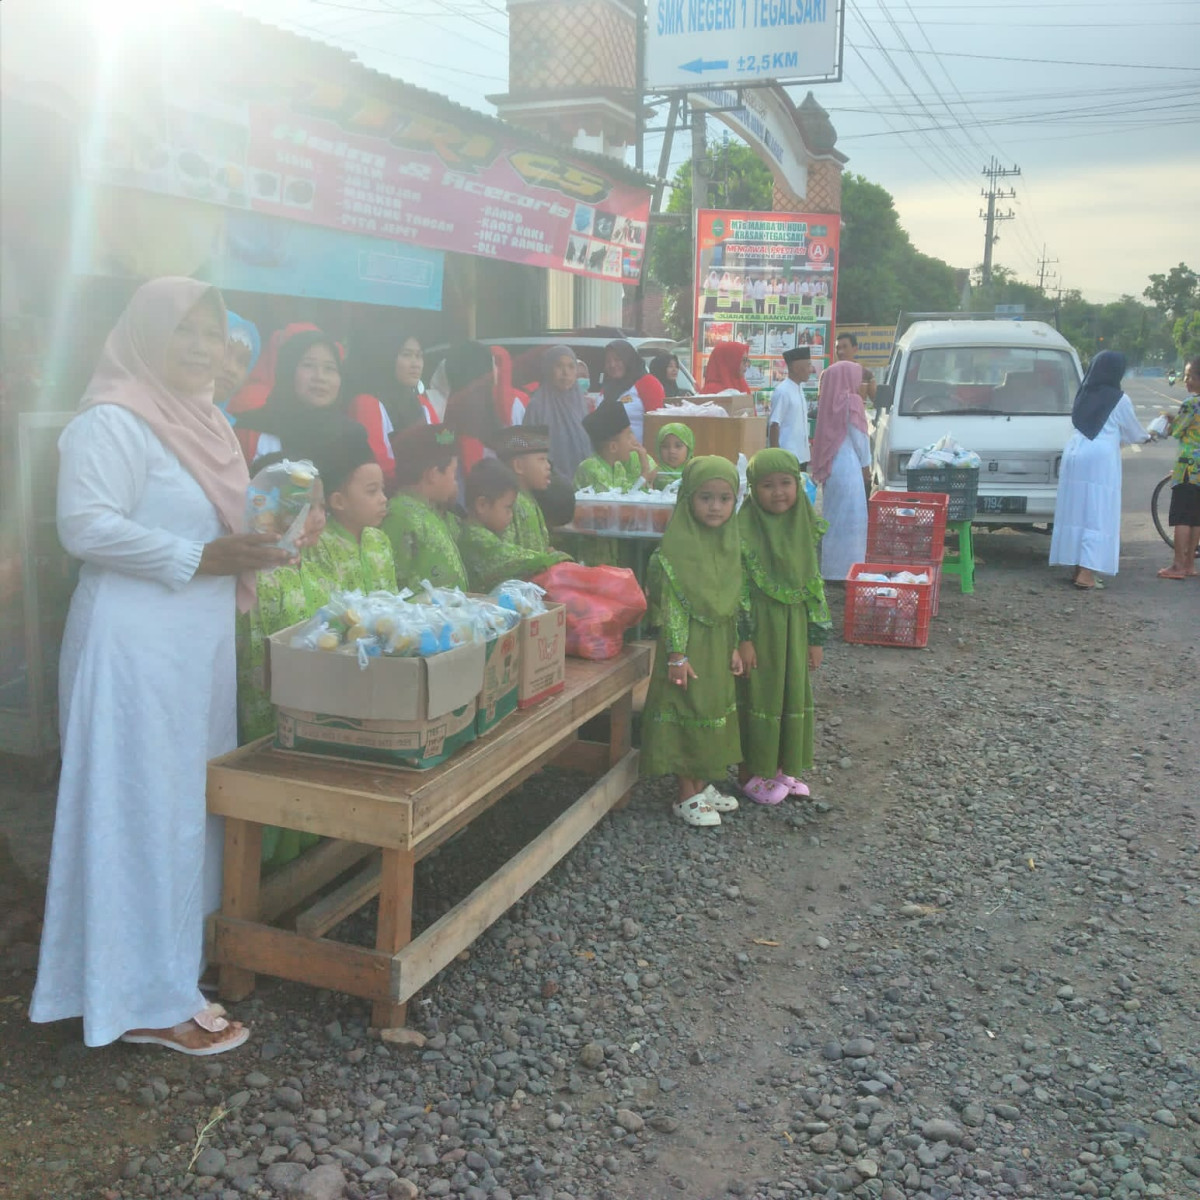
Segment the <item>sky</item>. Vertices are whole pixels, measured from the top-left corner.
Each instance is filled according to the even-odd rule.
[[[833,119],[848,169],[888,188],[916,248],[963,268],[979,265],[983,254],[982,170],[992,156],[1021,175],[1003,180],[1017,195],[998,206],[1014,218],[1000,223],[994,261],[1035,282],[1044,257],[1046,286],[1078,289],[1090,300],[1105,302],[1124,294],[1140,295],[1151,273],[1163,273],[1180,261],[1200,268],[1200,155],[1200,2],[1194,0],[1012,0],[888,0],[847,0],[843,81],[811,89]],[[366,64],[486,112],[495,112],[485,96],[507,91],[507,15],[503,0],[224,0],[230,7],[352,51]],[[644,161],[657,163],[660,135],[649,135]],[[688,155],[687,137],[677,138],[672,168]],[[799,102],[809,88],[789,88]]]

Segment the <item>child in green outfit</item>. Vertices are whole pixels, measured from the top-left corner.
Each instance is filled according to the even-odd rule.
[[[389,541],[377,527],[386,512],[382,473],[362,427],[348,422],[314,460],[322,487],[313,502],[318,521],[307,524],[310,535],[325,525],[316,543],[302,550],[299,564],[258,573],[255,605],[238,619],[238,698],[239,740],[242,744],[273,733],[276,718],[264,680],[269,636],[316,614],[335,591],[397,590]],[[315,836],[266,826],[263,832],[263,862],[272,868],[285,864],[318,840]]]
[[[814,711],[810,672],[819,668],[831,622],[817,556],[817,545],[825,523],[816,517],[803,487],[799,460],[789,449],[773,448],[760,451],[749,462],[747,477],[751,489],[738,517],[744,573],[749,592],[748,638],[739,646],[746,673],[738,682],[738,708],[744,758],[739,774],[745,796],[760,804],[779,804],[787,795],[808,796],[810,791],[798,776],[812,766]]]
[[[658,466],[634,436],[626,408],[619,400],[605,399],[582,421],[596,453],[580,464],[574,479],[576,490],[589,486],[598,491],[628,492],[643,478],[648,486],[654,483]],[[605,565],[631,567],[635,564],[632,551],[623,550],[617,539],[582,535],[574,546],[578,560],[590,566]]]
[[[648,486],[654,483],[657,465],[634,435],[625,406],[619,400],[605,399],[582,421],[595,453],[581,463],[576,472],[574,482],[577,490],[589,486],[598,491],[630,491],[641,477]]]
[[[659,491],[681,479],[683,471],[695,452],[694,432],[687,425],[680,422],[670,422],[663,425],[658,431],[655,442],[655,449],[659,464],[653,487]]]
[[[392,544],[398,587],[417,591],[425,579],[437,587],[467,588],[467,575],[455,540],[456,522],[448,511],[458,498],[458,449],[454,434],[442,425],[413,425],[392,438],[396,466],[395,475],[397,490],[390,500],[382,528]]]
[[[551,485],[552,473],[549,456],[550,440],[548,426],[523,424],[502,429],[492,440],[491,446],[499,460],[511,469],[518,481],[518,490],[512,521],[504,535],[504,540],[526,550],[545,554],[552,550],[550,536],[541,504],[535,494],[544,494]],[[563,555],[560,562],[570,556]]]
[[[569,556],[553,549],[539,550],[526,548],[508,539],[520,493],[519,476],[497,458],[482,459],[471,471],[466,482],[467,517],[459,536],[459,546],[472,591],[486,592],[505,580],[530,577],[559,562],[568,561]]]
[[[744,603],[738,522],[734,512],[739,480],[733,464],[718,455],[694,458],[684,470],[677,505],[651,564],[651,586],[661,621],[660,639],[643,714],[643,742],[639,769],[644,776],[677,775],[679,796],[671,811],[689,826],[720,825],[721,814],[737,810],[738,802],[706,781],[725,778],[727,769],[742,760],[734,678],[744,673],[738,645]]]

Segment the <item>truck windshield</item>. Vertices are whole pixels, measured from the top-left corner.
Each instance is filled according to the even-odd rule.
[[[1072,358],[1066,351],[1018,347],[962,346],[919,349],[911,355],[901,387],[899,413],[915,415],[958,414],[1003,415],[1054,415],[1070,413],[1079,378]]]

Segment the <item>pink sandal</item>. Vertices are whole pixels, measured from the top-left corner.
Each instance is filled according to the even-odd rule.
[[[771,806],[777,805],[783,801],[789,793],[787,787],[775,780],[769,781],[760,776],[755,776],[744,785],[743,792],[749,799],[756,803]]]
[[[810,788],[800,779],[787,775],[780,771],[773,781],[787,788],[788,794],[799,797],[811,797]]]

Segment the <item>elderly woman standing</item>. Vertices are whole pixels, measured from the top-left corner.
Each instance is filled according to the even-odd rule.
[[[116,1039],[157,1044],[192,1055],[212,1055],[242,1044],[249,1032],[208,1006],[198,988],[204,916],[220,903],[221,822],[206,817],[206,762],[236,745],[235,606],[249,606],[254,572],[289,560],[268,535],[241,535],[248,477],[233,431],[213,401],[215,376],[226,349],[226,315],[218,291],[190,279],[168,278],[143,285],[108,338],[78,415],[62,434],[57,529],[64,548],[84,562],[64,633],[60,670],[61,772],[38,975],[30,1011],[36,1023],[82,1016],[86,1044],[103,1045]]]
[[[530,425],[548,427],[550,442],[550,461],[556,472],[571,481],[580,463],[592,455],[591,443],[582,421],[588,412],[588,402],[578,381],[577,361],[575,353],[568,345],[551,347],[543,357],[541,377],[542,382],[531,398],[526,420]]]
[[[864,371],[856,362],[842,361],[833,364],[822,374],[819,387],[817,419],[811,452],[810,469],[813,479],[822,486],[822,516],[829,526],[821,542],[821,576],[827,580],[845,580],[852,566],[863,561],[866,553],[868,513],[866,499],[869,486],[871,458],[865,409],[860,390]]]
[[[1150,436],[1138,421],[1131,401],[1121,388],[1126,357],[1118,351],[1103,351],[1094,358],[1075,398],[1071,417],[1075,432],[1065,447],[1062,459],[1050,553],[1050,564],[1072,566],[1074,586],[1082,590],[1103,589],[1096,574],[1117,575],[1119,565],[1122,474],[1121,446],[1149,441]]]

